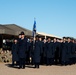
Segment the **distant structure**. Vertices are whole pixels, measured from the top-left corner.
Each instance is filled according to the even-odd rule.
[[[32,37],[32,31],[28,29],[21,27],[15,24],[3,24],[5,25],[0,24],[0,48],[5,49],[3,50],[7,49],[10,50],[12,45],[12,42],[14,38],[18,37],[19,34],[22,30],[25,34],[25,36],[29,38],[30,37]],[[56,36],[49,34],[38,32],[36,34],[41,36],[43,38],[47,38],[48,37],[52,38],[57,37],[55,38],[61,39],[61,37]],[[6,44],[7,44],[7,45],[6,46]]]
[[[41,36],[46,39],[46,38],[50,37],[52,40],[54,37],[58,39],[62,39],[62,38],[54,35],[41,32],[37,32],[37,34]]]

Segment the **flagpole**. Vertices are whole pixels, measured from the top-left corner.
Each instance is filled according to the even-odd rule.
[[[33,51],[35,47],[35,43],[36,31],[36,18],[34,18],[34,22],[33,29]]]
[[[33,39],[34,43],[35,43],[36,31],[36,18],[34,18],[34,28],[33,26],[34,35]]]

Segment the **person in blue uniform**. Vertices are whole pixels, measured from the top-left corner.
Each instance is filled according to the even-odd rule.
[[[54,37],[53,45],[54,57],[54,59],[55,65],[59,64],[59,63],[60,57],[59,59],[60,53],[59,55],[60,51],[60,43],[56,41],[58,40],[55,38]]]
[[[19,46],[19,42],[21,39],[21,34],[18,35],[17,43]],[[17,61],[18,66],[19,65],[19,61]],[[18,57],[19,59],[19,56]]]
[[[56,54],[57,59],[57,63],[60,64],[61,60],[60,58],[61,48],[60,50],[61,42],[60,41],[62,40],[58,39],[57,40],[57,46],[56,50],[57,56]]]
[[[68,36],[68,38],[67,41],[68,39],[67,43],[66,48],[67,46],[67,64],[71,64],[72,52],[71,54],[73,47],[73,45],[70,38]]]
[[[46,66],[47,56],[46,58],[47,54],[47,49],[46,44],[47,46],[46,39],[44,39],[43,42],[43,64],[45,64]]]
[[[39,41],[41,51],[40,49],[41,52],[41,55],[40,64],[43,65],[43,44],[42,39],[39,35]]]
[[[34,44],[35,48],[34,46],[34,60],[35,68],[39,68],[41,56],[40,57],[41,53],[41,46],[39,41],[39,37],[37,36],[36,35],[36,40]]]
[[[47,52],[46,58],[47,56],[47,65],[52,65],[54,61],[54,54],[53,47],[53,43],[52,43],[50,38],[48,38],[47,46],[45,47],[47,47],[46,54]]]
[[[67,53],[66,40],[66,39],[67,38],[63,37],[63,42],[61,44],[61,65],[66,65],[66,61]]]
[[[33,40],[32,36],[29,40],[29,46],[28,50],[29,54],[29,63],[33,65],[34,64],[33,57]]]
[[[18,54],[18,46],[17,39],[14,39],[14,42],[12,46],[12,66],[14,66],[15,65],[15,61],[16,62],[16,66],[18,61],[19,61]]]
[[[21,32],[21,39],[19,39],[18,44],[18,50],[19,62],[19,69],[22,68],[24,69],[25,67],[25,63],[27,51],[28,50],[27,47],[27,38],[25,36],[24,32]]]
[[[73,47],[71,53],[72,53],[71,64],[75,64],[76,62],[75,63],[76,59],[76,50],[75,52],[76,48],[76,44],[74,39],[72,39],[72,45]]]
[[[75,57],[74,61],[76,64],[76,41],[74,43],[75,45],[75,49],[74,54],[75,52]]]

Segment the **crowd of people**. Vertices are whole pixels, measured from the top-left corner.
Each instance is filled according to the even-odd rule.
[[[34,40],[32,39],[34,38],[30,38],[28,42],[27,38],[25,36],[24,32],[22,32],[19,34],[19,38],[18,39],[14,39],[14,42],[12,46],[12,66],[16,65],[20,66],[17,68],[21,69],[21,68],[25,69],[26,64],[29,64],[34,65],[34,68],[38,68],[41,66],[39,65],[44,65],[48,66],[53,65],[68,65],[75,64],[76,62],[76,45],[75,41],[71,39],[68,37],[67,40],[64,36],[64,38],[59,40],[60,39],[54,38],[53,40],[49,37],[46,39],[41,40],[43,39],[39,36],[36,36]]]

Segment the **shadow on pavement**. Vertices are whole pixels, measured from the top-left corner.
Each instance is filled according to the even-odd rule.
[[[14,66],[11,64],[6,64],[4,65],[10,68],[18,68],[18,66],[14,65]]]
[[[14,68],[18,69],[20,67],[18,65],[14,65],[14,66],[11,64],[6,64],[4,65],[10,68]],[[36,68],[32,65],[27,65],[24,67],[31,68]]]

